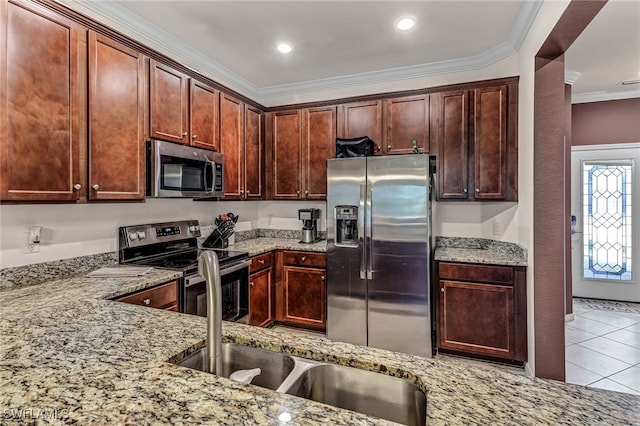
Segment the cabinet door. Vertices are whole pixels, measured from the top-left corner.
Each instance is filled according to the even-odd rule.
[[[439,323],[438,344],[439,348],[509,359],[514,359],[516,352],[515,345],[513,299],[513,290],[512,286],[506,286],[445,280],[440,280]]]
[[[382,123],[382,100],[369,101],[347,104],[343,106],[343,138],[354,138],[363,136],[367,136],[375,142],[375,152],[380,153],[384,142],[383,138]]]
[[[324,269],[309,268],[292,266],[284,266],[283,271],[284,297],[284,321],[293,323],[311,328],[324,330],[326,326],[326,296],[325,273]]]
[[[418,148],[421,153],[429,153],[429,95],[421,95],[391,99],[388,100],[386,113],[387,117],[387,142],[384,152],[387,154],[408,154],[413,153],[413,141],[415,141]]]
[[[89,198],[97,200],[134,199],[143,199],[145,195],[145,169],[144,110],[145,100],[144,55],[96,33],[89,32],[89,141],[90,150],[89,167]]]
[[[151,59],[150,64],[150,133],[152,138],[186,144],[188,143],[188,78],[180,72]]]
[[[245,199],[262,199],[263,195],[263,161],[264,156],[263,149],[262,124],[262,111],[246,105],[245,110],[245,145],[244,154]]]
[[[250,275],[249,279],[250,283],[249,296],[249,324],[263,327],[268,325],[274,321],[275,313],[275,291],[273,279],[272,268],[269,267],[258,272]]]
[[[474,136],[473,140],[474,154],[474,199],[506,199],[507,153],[507,143],[506,139],[507,127],[507,85],[500,86],[475,89],[473,123],[474,121]]]
[[[439,199],[468,199],[468,92],[464,90],[443,93],[438,95],[439,112],[438,123],[438,149],[439,153],[438,164],[438,193]]]
[[[190,129],[191,145],[206,149],[219,151],[218,136],[218,120],[219,92],[213,88],[192,78],[190,81]]]
[[[305,139],[304,174],[305,179],[304,186],[304,199],[317,200],[322,200],[326,199],[326,171],[327,159],[335,157],[336,121],[336,107],[330,106],[331,107],[314,108],[306,110],[306,132]]]
[[[243,113],[244,107],[243,103],[236,99],[225,94],[221,94],[220,99],[220,133],[221,151],[225,156],[225,199],[242,199],[244,194],[243,181]]]
[[[273,147],[273,199],[300,199],[302,183],[301,180],[302,124],[302,113],[300,110],[273,112],[273,135],[272,139]]]
[[[80,117],[83,91],[80,90],[80,79],[83,74],[82,65],[87,60],[82,51],[86,37],[86,30],[72,21],[25,1],[4,1],[0,7],[1,78],[0,89],[1,96],[0,125],[0,198],[4,200],[35,200],[66,201],[78,199],[80,186]]]

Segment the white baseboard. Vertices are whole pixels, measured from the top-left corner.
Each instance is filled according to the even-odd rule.
[[[535,375],[530,363],[526,362],[524,364],[524,370],[527,377],[535,377]]]

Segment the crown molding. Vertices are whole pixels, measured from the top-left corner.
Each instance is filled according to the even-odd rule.
[[[258,102],[267,105],[267,98],[313,92],[319,92],[348,87],[372,85],[379,83],[426,77],[442,74],[477,70],[487,67],[518,52],[542,4],[542,0],[524,1],[506,41],[475,56],[437,62],[314,80],[297,83],[259,87],[165,31],[136,15],[115,1],[54,0],[77,12],[85,15],[165,55],[189,68]]]
[[[575,71],[567,69],[565,69],[565,84],[573,85],[582,75],[582,73]]]
[[[629,99],[634,98],[640,98],[640,89],[636,89],[632,90],[613,92],[608,92],[604,91],[584,93],[576,94],[572,94],[572,98],[571,103],[574,104],[605,101]]]

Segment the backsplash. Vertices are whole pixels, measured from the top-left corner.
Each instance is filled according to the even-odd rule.
[[[112,252],[85,256],[15,267],[7,268],[0,270],[0,289],[23,287],[39,284],[45,281],[82,275],[104,266],[112,266],[118,264],[118,256],[117,252]]]

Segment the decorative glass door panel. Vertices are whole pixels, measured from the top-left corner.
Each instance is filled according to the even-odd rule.
[[[632,281],[632,204],[631,183],[632,161],[625,161],[612,163],[583,161],[583,207],[584,211],[583,224],[583,255],[584,259],[583,278],[593,278],[611,280]]]

